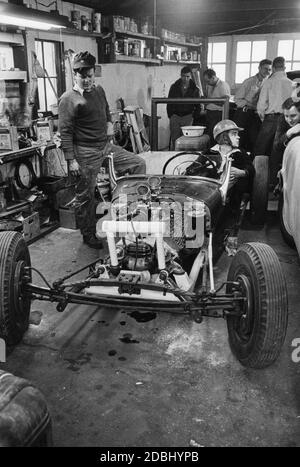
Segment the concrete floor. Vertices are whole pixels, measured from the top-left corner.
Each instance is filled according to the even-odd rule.
[[[228,349],[226,321],[206,318],[200,326],[187,318],[161,314],[146,322],[141,322],[121,311],[112,311],[94,307],[69,305],[63,313],[58,313],[54,304],[34,301],[31,311],[42,311],[43,315],[40,325],[31,325],[22,343],[15,348],[2,368],[14,374],[31,380],[46,396],[53,423],[54,444],[58,446],[153,447],[188,447],[195,442],[202,446],[300,446],[300,364],[292,361],[292,340],[300,336],[299,302],[300,298],[300,275],[298,255],[282,241],[276,216],[271,212],[266,227],[260,230],[241,230],[240,241],[263,241],[271,245],[279,256],[287,281],[289,296],[289,322],[286,340],[279,360],[270,368],[263,370],[250,370],[242,367]],[[32,262],[50,281],[96,258],[98,253],[82,244],[79,231],[59,229],[30,246]],[[222,255],[216,270],[218,281],[225,279],[230,259]],[[34,282],[41,283],[37,276]]]

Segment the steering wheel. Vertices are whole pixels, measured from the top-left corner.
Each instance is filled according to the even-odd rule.
[[[212,170],[212,176],[216,176],[217,174],[217,169],[216,162],[212,160],[207,156],[202,154],[202,153],[195,151],[184,151],[179,153],[178,153],[171,157],[165,164],[163,168],[162,174],[164,175],[166,174],[166,170],[171,161],[172,161],[180,156],[187,154],[197,155],[199,157],[194,161],[191,163],[199,165],[199,169],[207,169]],[[183,162],[177,165],[174,170],[180,166],[181,164],[189,162],[190,161],[183,161]]]

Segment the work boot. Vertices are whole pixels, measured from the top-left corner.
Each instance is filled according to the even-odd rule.
[[[89,234],[91,235],[84,235],[83,238],[83,242],[89,246],[91,248],[98,249],[102,249],[103,247],[103,245],[102,240],[98,239],[94,234]]]

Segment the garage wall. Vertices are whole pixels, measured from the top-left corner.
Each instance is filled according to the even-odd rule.
[[[106,92],[108,101],[112,111],[116,106],[116,99],[121,97],[125,100],[125,105],[137,105],[142,108],[146,114],[151,115],[151,97],[167,97],[170,86],[175,80],[179,78],[181,66],[175,65],[153,66],[149,66],[121,63],[123,64],[106,64],[102,65],[102,77],[97,80],[103,86]],[[168,147],[169,141],[169,120],[167,116],[165,105],[158,105],[159,124],[159,136],[158,140],[159,148],[164,148]]]
[[[116,110],[116,102],[118,98],[122,97],[126,105],[137,105],[141,107],[145,113],[151,115],[151,97],[167,97],[169,90],[171,84],[180,77],[180,71],[183,65],[171,64],[173,65],[153,66],[122,62],[123,63],[101,64],[102,74],[101,78],[96,78],[96,83],[101,85],[104,88],[111,111]],[[55,41],[62,41],[64,44],[64,51],[70,49],[76,52],[87,50],[97,57],[97,43],[95,38],[69,35],[62,32],[58,33],[46,32],[41,31],[36,34],[29,33],[27,37],[28,52],[34,49],[34,38]],[[168,147],[169,141],[169,120],[167,117],[165,106],[162,105],[158,107],[159,122],[158,141],[160,149]],[[70,80],[66,77],[67,89],[70,85]],[[29,58],[32,55],[28,53]]]

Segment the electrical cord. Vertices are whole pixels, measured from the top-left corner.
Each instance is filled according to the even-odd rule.
[[[33,267],[31,267],[27,268],[37,273],[42,279],[45,283],[50,290],[52,288],[48,281],[46,279],[40,271]]]

